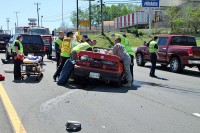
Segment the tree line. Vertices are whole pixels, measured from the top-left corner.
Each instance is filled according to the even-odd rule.
[[[117,4],[119,5],[115,5],[109,6],[103,5],[103,20],[106,21],[113,21],[114,19],[114,18],[122,16],[128,14],[132,13],[137,10],[138,6],[131,4]],[[95,26],[96,27],[100,25],[101,23],[101,9],[100,5],[96,4],[95,4],[91,6],[91,26]],[[89,9],[85,9],[83,10],[79,8],[78,11],[79,20],[89,20]],[[73,11],[70,19],[74,27],[76,27],[77,16],[77,12],[75,11]]]

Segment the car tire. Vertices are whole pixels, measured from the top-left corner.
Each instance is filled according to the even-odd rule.
[[[138,66],[144,66],[145,64],[143,57],[144,56],[140,53],[139,52],[136,56],[136,62]]]
[[[11,57],[8,52],[6,48],[5,54],[6,58],[6,60],[9,60]]]
[[[181,62],[179,58],[175,57],[173,57],[170,61],[170,70],[173,72],[178,73],[182,71],[183,69],[181,65]]]

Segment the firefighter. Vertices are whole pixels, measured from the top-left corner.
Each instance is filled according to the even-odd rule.
[[[121,35],[119,34],[113,34],[110,36],[115,37],[113,36],[118,37],[122,40],[121,41],[122,45],[124,46],[130,57],[131,58],[130,69],[132,77],[132,83],[134,80],[133,68],[134,64],[134,51],[132,49],[128,39],[126,38],[126,34]]]
[[[125,87],[131,87],[132,85],[132,76],[130,70],[131,57],[130,57],[128,53],[124,47],[121,43],[121,37],[120,39],[119,37],[115,39],[115,44],[113,49],[112,54],[119,56],[122,60],[124,65],[124,71],[127,83],[122,85]]]
[[[57,67],[57,69],[60,63],[60,57],[61,51],[61,47],[64,37],[64,32],[62,31],[59,32],[59,36],[55,41],[55,47],[56,53],[56,57],[57,65],[56,63]]]
[[[74,32],[72,31],[68,31],[67,33],[67,37],[63,39],[63,40],[61,48],[61,62],[58,68],[53,77],[53,78],[56,82],[56,79],[59,75],[60,77],[60,74],[66,61],[70,58],[70,56],[72,45],[73,36]]]
[[[158,46],[156,41],[158,38],[156,35],[151,42],[150,42],[148,46],[149,48],[151,62],[152,66],[151,67],[149,76],[152,77],[157,77],[155,74],[156,62],[159,57],[158,54]]]
[[[24,38],[20,35],[19,35],[16,40],[12,48],[13,55],[14,65],[14,80],[21,80],[21,66],[19,66],[23,63],[22,62],[24,54],[22,41],[23,39]]]
[[[76,60],[77,54],[78,52],[82,50],[87,51],[92,51],[93,50],[91,46],[92,46],[92,41],[88,38],[87,37],[86,42],[81,43],[76,46],[72,49],[71,55],[71,59],[74,60]]]

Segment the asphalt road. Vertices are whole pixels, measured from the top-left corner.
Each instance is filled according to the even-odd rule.
[[[32,76],[19,83],[13,82],[13,74],[9,73],[4,73],[4,69],[13,70],[13,64],[4,64],[0,63],[0,74],[6,75],[6,80],[1,82],[15,109],[27,133],[66,133],[65,124],[67,120],[81,121],[82,127],[81,133],[173,133],[200,133],[200,117],[197,116],[200,114],[200,73],[197,68],[184,70],[183,74],[170,73],[169,68],[163,69],[158,66],[156,72],[157,78],[148,77],[150,64],[147,64],[143,67],[134,66],[134,75],[135,79],[133,88],[117,88],[112,85],[97,81],[90,81],[88,87],[82,87],[72,84],[63,87],[58,85],[53,81],[52,76],[56,68],[56,63],[53,61],[45,59],[44,64],[45,73],[43,71],[44,77],[37,83]],[[0,132],[6,133],[11,131],[11,126],[5,110],[2,107],[2,103],[0,101]],[[0,53],[0,58],[4,58],[3,53]]]

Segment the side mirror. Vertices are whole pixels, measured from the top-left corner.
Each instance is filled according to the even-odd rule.
[[[144,40],[143,45],[147,45],[146,40],[145,42]]]

